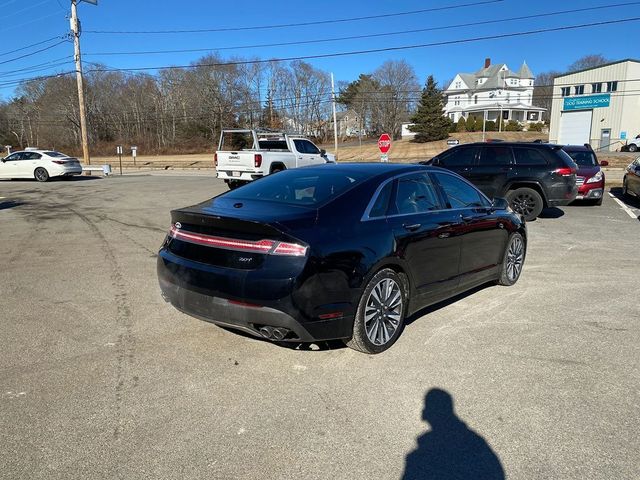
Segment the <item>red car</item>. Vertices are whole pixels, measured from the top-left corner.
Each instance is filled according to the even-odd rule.
[[[569,155],[578,166],[576,181],[578,188],[578,194],[575,200],[587,200],[592,201],[597,205],[601,205],[604,193],[605,183],[605,175],[600,166],[609,166],[607,161],[599,162],[594,151],[588,143],[584,145],[567,145],[562,147],[565,152]]]

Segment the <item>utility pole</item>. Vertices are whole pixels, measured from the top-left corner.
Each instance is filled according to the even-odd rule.
[[[83,153],[83,157],[85,164],[90,164],[90,160],[86,116],[86,108],[84,94],[83,78],[81,58],[80,47],[80,34],[81,32],[80,23],[77,16],[77,4],[79,0],[71,0],[71,29],[74,41],[74,57],[76,69],[77,86],[79,102],[80,123],[82,144]]]
[[[335,98],[334,77],[332,72],[331,74],[331,83],[332,105],[333,114],[334,132],[334,153],[336,157],[337,162],[338,148],[338,129],[337,124],[336,105]]]

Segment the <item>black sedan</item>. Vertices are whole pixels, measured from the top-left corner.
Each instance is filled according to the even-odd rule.
[[[490,201],[463,177],[434,166],[383,164],[339,164],[292,169],[271,175],[197,205],[172,211],[172,227],[158,255],[157,270],[163,297],[181,311],[198,318],[275,341],[308,342],[343,338],[349,347],[368,353],[379,353],[392,346],[402,331],[405,317],[429,305],[490,281],[510,286],[519,280],[526,254],[526,228],[521,216],[511,211],[503,198]]]

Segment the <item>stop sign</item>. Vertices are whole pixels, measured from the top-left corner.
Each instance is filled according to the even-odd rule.
[[[384,154],[388,153],[391,147],[391,140],[390,136],[386,133],[383,133],[379,138],[378,143],[378,147],[381,153]]]

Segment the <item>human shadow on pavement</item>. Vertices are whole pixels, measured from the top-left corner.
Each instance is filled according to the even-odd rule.
[[[499,458],[483,437],[472,430],[455,414],[451,395],[442,389],[432,389],[426,394],[422,418],[431,425],[431,430],[418,438],[416,449],[407,456],[402,480],[471,480],[501,480],[506,477]]]

